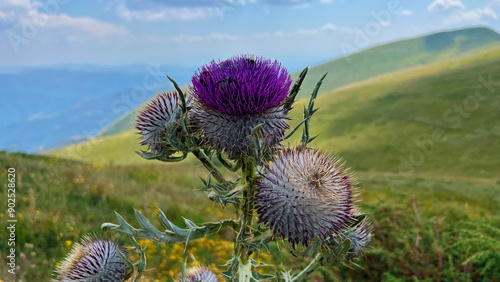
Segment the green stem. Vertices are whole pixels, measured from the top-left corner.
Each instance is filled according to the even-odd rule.
[[[291,133],[290,133],[281,140],[282,141],[289,139],[300,127],[303,124],[309,119],[307,118],[304,119],[293,129]]]
[[[253,211],[253,205],[252,201],[253,195],[255,191],[253,180],[255,174],[255,170],[254,166],[249,157],[242,157],[242,169],[244,185],[246,186],[243,191],[243,194],[240,208],[241,212],[240,219],[240,229],[237,236],[235,244],[234,251],[235,256],[239,258],[239,268],[243,268],[248,267],[248,259],[251,251],[246,249],[245,242],[247,240],[247,236],[250,232],[250,227],[252,223]]]
[[[297,276],[290,280],[290,282],[292,282],[304,280],[313,272],[319,267],[319,262],[320,262],[322,258],[322,254],[320,253],[318,253],[315,257],[309,264],[306,268],[301,271]]]
[[[202,163],[210,172],[213,177],[219,182],[221,183],[225,183],[226,182],[220,171],[219,171],[215,165],[201,149],[198,149],[191,152],[202,162]]]

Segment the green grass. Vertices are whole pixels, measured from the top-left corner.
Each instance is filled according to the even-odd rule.
[[[207,200],[204,192],[195,192],[202,184],[198,177],[207,175],[201,166],[189,163],[127,166],[89,164],[52,157],[0,153],[0,178],[5,179],[8,167],[16,167],[17,183],[17,245],[19,272],[28,281],[48,281],[55,263],[61,260],[70,249],[70,245],[88,232],[97,232],[103,222],[117,222],[113,211],[118,212],[136,227],[132,208],[138,209],[156,225],[160,226],[155,216],[157,207],[161,208],[174,223],[182,226],[184,216],[198,223],[233,217],[232,208],[223,209]],[[360,204],[374,222],[375,229],[373,241],[367,255],[355,262],[362,267],[346,268],[341,266],[321,269],[313,277],[318,281],[330,281],[334,279],[378,280],[382,277],[392,276],[408,280],[414,278],[433,278],[437,280],[459,278],[481,279],[500,276],[497,263],[487,273],[481,274],[485,264],[496,261],[494,246],[486,245],[481,239],[494,238],[494,222],[500,222],[496,212],[500,207],[500,203],[491,195],[499,195],[500,184],[488,178],[464,179],[447,179],[416,176],[406,177],[400,181],[397,187],[389,187],[383,174],[378,172],[360,172],[356,174],[361,183],[362,199]],[[176,276],[182,265],[182,247],[142,241],[143,245],[148,245],[149,269],[143,281],[152,281],[154,277],[165,279],[169,275]],[[188,253],[188,262],[193,263],[192,257],[219,270],[225,269],[221,265],[230,257],[231,245],[226,239],[231,240],[233,235],[225,233],[218,237],[191,243]],[[291,257],[284,247],[273,244],[271,254],[264,254],[258,259],[292,268],[304,267],[307,259]],[[477,241],[473,247],[468,245],[468,232],[475,232]],[[8,278],[3,259],[0,275]],[[0,253],[7,253],[7,246],[3,243],[0,247]],[[491,252],[478,258],[473,257],[487,250]],[[1,232],[0,240],[6,241],[6,232]],[[6,194],[2,193],[0,201],[5,202]]]
[[[114,135],[95,138],[89,141],[65,147],[52,151],[45,152],[49,155],[60,156],[70,159],[103,164],[151,164],[151,162],[140,157],[140,156],[134,152],[143,149],[139,144],[139,136],[133,131],[126,131]]]
[[[198,176],[206,177],[207,173],[199,167],[190,164],[172,165],[164,164],[160,165],[124,166],[89,164],[51,157],[20,154],[10,154],[0,151],[0,178],[7,180],[7,170],[10,166],[16,169],[17,187],[16,199],[17,231],[17,246],[18,264],[21,268],[18,278],[25,272],[25,281],[47,281],[56,264],[70,249],[69,245],[88,232],[100,230],[100,225],[105,222],[117,222],[113,211],[117,211],[132,222],[134,207],[151,217],[159,206],[176,224],[182,225],[183,221],[180,214],[185,212],[196,222],[218,218],[224,211],[208,208],[212,205],[200,205],[206,197],[205,193],[192,193],[197,188],[203,186]],[[5,256],[1,257],[0,277],[8,277],[5,268]],[[7,242],[8,232],[0,232],[0,241]],[[7,244],[1,244],[0,252],[6,255],[8,248]],[[4,192],[0,196],[0,201],[6,204],[8,195]],[[1,210],[0,217],[5,221],[7,216],[6,210]],[[28,256],[28,261],[23,261],[18,257],[22,253]],[[30,268],[31,264],[37,265],[35,269]],[[32,258],[31,251],[35,254]]]

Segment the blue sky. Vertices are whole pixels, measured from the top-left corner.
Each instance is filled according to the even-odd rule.
[[[475,1],[455,0],[385,0],[381,1],[365,0],[354,1],[338,0],[175,0],[168,1],[154,0],[139,1],[135,0],[90,1],[68,0],[1,0],[0,8],[0,67],[35,65],[47,65],[72,63],[102,65],[159,64],[197,66],[215,58],[226,58],[236,54],[251,53],[278,59],[289,65],[301,64],[311,65],[382,43],[443,30],[447,30],[480,25],[500,31],[500,0]]]

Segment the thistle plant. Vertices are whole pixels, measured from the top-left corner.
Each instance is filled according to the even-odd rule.
[[[136,125],[142,144],[147,146],[147,150],[138,152],[142,157],[166,162],[182,162],[190,153],[199,159],[210,174],[201,183],[208,199],[224,208],[234,207],[237,219],[215,219],[211,222],[197,224],[185,218],[185,226],[175,226],[160,209],[157,214],[163,226],[159,231],[139,210],[134,213],[140,227],[136,229],[117,213],[118,224],[104,223],[101,227],[106,231],[114,231],[128,235],[133,245],[133,250],[139,254],[139,260],[132,262],[122,255],[126,265],[138,273],[131,274],[137,281],[146,269],[146,255],[135,238],[148,239],[169,244],[186,243],[218,233],[227,227],[237,232],[233,252],[226,265],[227,269],[221,273],[227,281],[256,281],[261,280],[298,281],[304,279],[320,266],[330,267],[337,263],[345,263],[361,254],[368,246],[371,236],[371,223],[356,205],[358,192],[356,180],[340,159],[310,145],[316,137],[310,135],[311,118],[317,110],[313,105],[326,73],[318,82],[304,111],[303,120],[292,130],[288,124],[289,114],[308,70],[304,69],[293,86],[290,75],[279,62],[256,56],[242,55],[223,60],[213,61],[199,68],[194,74],[186,93],[169,77],[174,86],[174,91],[157,95],[138,114]],[[262,251],[269,251],[269,245],[283,241],[294,255],[310,259],[309,265],[303,270],[288,270],[262,274],[256,269],[262,266],[249,256]],[[183,281],[216,281],[213,273],[204,268],[186,271],[186,263],[178,280]],[[292,147],[290,138],[302,127],[302,137]],[[236,180],[228,180],[224,177],[228,170],[240,175]]]

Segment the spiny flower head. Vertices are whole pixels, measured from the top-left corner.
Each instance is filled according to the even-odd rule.
[[[188,282],[217,282],[218,280],[216,275],[207,268],[205,267],[193,267],[195,268],[191,268],[186,271],[185,281]],[[178,281],[182,281],[182,277],[178,277]]]
[[[284,108],[291,82],[290,76],[285,69],[277,62],[258,57],[242,55],[233,57],[225,61],[213,61],[207,65],[201,67],[192,78],[191,92],[196,102],[191,115],[194,124],[206,143],[217,151],[228,153],[231,158],[237,158],[242,155],[251,155],[253,151],[252,129],[259,125],[263,136],[262,142],[265,150],[270,148],[277,144],[284,136],[285,131],[289,128]]]
[[[119,251],[126,255],[126,253],[118,242],[102,238],[96,235],[84,236],[82,242],[74,244],[70,253],[56,270],[57,280],[62,282],[71,281],[91,282],[104,281],[124,281],[128,270],[127,266],[119,256]]]
[[[346,257],[347,259],[351,259],[359,256],[367,247],[371,239],[372,225],[370,221],[366,217],[358,224],[347,233],[346,237],[351,240],[351,245],[349,249],[349,253]]]
[[[176,90],[171,92],[164,92],[157,94],[155,98],[151,99],[139,113],[136,119],[135,128],[138,130],[142,140],[141,145],[147,145],[149,150],[154,153],[158,153],[164,147],[164,142],[168,142],[168,133],[176,135],[176,132],[166,132],[170,130],[180,131],[181,100]],[[188,98],[186,102],[189,106],[191,103],[191,99]]]
[[[213,61],[207,65],[201,67],[193,76],[191,90],[197,102],[213,110],[230,115],[240,115],[261,113],[283,103],[287,96],[291,82],[291,78],[286,69],[281,66],[279,62],[265,59],[261,57],[256,57],[243,55],[241,56],[236,56],[224,61]]]
[[[286,239],[293,244],[301,243],[305,245],[312,239],[316,237],[323,240],[336,234],[340,234],[352,218],[351,213],[353,201],[353,191],[354,181],[346,172],[339,160],[324,154],[318,150],[306,149],[293,149],[289,148],[281,151],[271,160],[272,164],[267,166],[268,173],[255,182],[259,189],[255,197],[260,221],[268,224],[273,232],[282,238]]]

